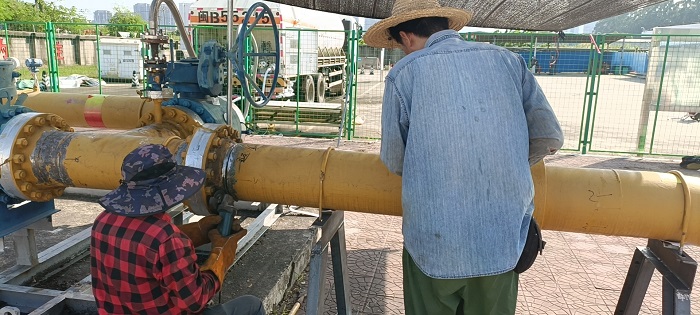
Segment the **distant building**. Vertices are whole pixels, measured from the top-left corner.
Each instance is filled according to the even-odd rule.
[[[111,12],[107,10],[95,10],[94,13],[93,23],[96,24],[108,24],[112,16],[112,12]]]
[[[185,27],[189,25],[189,16],[191,5],[194,3],[179,3],[179,12],[183,22],[184,22]]]
[[[161,5],[158,11],[158,25],[176,25],[175,19],[171,13],[169,9],[165,4],[161,4]],[[145,21],[149,22],[150,16],[151,5],[147,3],[138,3],[134,5],[134,13],[142,17]],[[180,4],[179,10],[182,11],[183,5],[185,4]],[[187,4],[187,10],[189,13],[189,6],[191,4]]]
[[[134,5],[133,10],[134,8],[134,13],[138,15],[145,21],[149,21],[150,4],[148,3],[138,3]]]
[[[597,22],[598,21],[594,22],[593,22],[583,25],[569,29],[565,30],[564,33],[571,34],[589,34],[593,33],[593,31]]]
[[[161,25],[165,25],[172,26],[176,25],[175,19],[172,14],[170,10],[165,4],[161,4],[161,5],[158,11],[158,24]]]

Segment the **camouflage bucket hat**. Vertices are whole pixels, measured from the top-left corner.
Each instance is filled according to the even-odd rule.
[[[150,144],[141,146],[129,153],[124,159],[121,170],[122,180],[119,187],[100,198],[99,202],[107,211],[127,216],[146,216],[165,211],[193,195],[200,189],[204,182],[205,174],[203,170],[191,167],[177,165],[168,149],[162,145]]]

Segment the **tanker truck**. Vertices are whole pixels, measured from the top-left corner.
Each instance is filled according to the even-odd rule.
[[[302,102],[324,102],[327,95],[345,95],[346,67],[347,58],[343,49],[347,44],[347,31],[350,27],[352,18],[339,15],[270,2],[262,1],[270,7],[275,17],[273,21],[266,17],[261,19],[252,33],[247,49],[260,52],[274,51],[275,38],[271,29],[264,26],[276,23],[280,31],[279,45],[280,49],[280,66],[275,99],[298,99]],[[189,23],[193,30],[192,36],[195,43],[216,40],[222,45],[226,46],[226,27],[229,17],[227,0],[198,0],[190,6]],[[233,9],[231,19],[235,29],[242,23],[248,8],[260,0],[238,0]],[[260,84],[267,79],[266,86],[272,79],[265,75],[266,69],[272,62],[260,56],[258,61],[252,62]],[[234,79],[234,87],[241,85]]]

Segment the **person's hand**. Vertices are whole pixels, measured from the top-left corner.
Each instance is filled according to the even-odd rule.
[[[210,240],[208,236],[209,231],[216,228],[221,221],[221,217],[217,215],[210,215],[202,218],[199,221],[186,224],[179,227],[180,230],[190,238],[192,242],[194,247],[197,247],[209,243]]]
[[[226,273],[233,263],[235,259],[238,242],[247,234],[247,230],[241,229],[233,235],[226,237],[222,236],[217,228],[209,231],[208,235],[211,242],[212,249],[209,257],[199,270],[205,271],[211,271],[218,279],[222,284]]]

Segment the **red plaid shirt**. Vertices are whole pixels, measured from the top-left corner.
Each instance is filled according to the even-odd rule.
[[[141,217],[128,217],[104,211],[97,218],[93,226],[90,251],[91,257],[91,270],[93,291],[100,314],[187,314],[201,312],[220,287],[220,283],[212,272],[200,272],[197,259],[191,240],[172,223],[170,216],[164,213]]]

